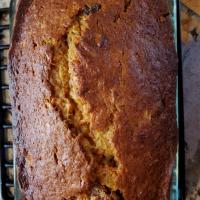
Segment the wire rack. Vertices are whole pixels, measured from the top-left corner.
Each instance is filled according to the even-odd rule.
[[[0,172],[1,170],[0,177],[0,199],[9,200],[14,198],[14,193],[13,158],[13,148],[12,137],[11,108],[9,94],[9,90],[7,68],[7,58],[10,40],[9,42],[10,35],[9,12],[9,7],[4,8],[0,8],[0,155]]]

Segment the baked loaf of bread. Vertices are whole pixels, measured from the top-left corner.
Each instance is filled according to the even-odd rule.
[[[169,192],[171,176],[177,146],[177,134],[175,104],[176,78],[176,58],[170,21],[169,11],[165,0],[50,0],[46,1],[36,0],[21,0],[18,8],[10,52],[10,64],[9,71],[11,82],[10,88],[12,97],[14,133],[16,149],[17,174],[24,199],[31,200],[158,200],[169,199]]]

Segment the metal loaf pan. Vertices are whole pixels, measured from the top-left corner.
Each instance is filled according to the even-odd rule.
[[[178,28],[177,18],[178,14],[177,16],[178,2],[179,4],[178,0],[169,0],[169,4],[171,12],[171,17],[173,28],[174,34],[174,38],[176,49],[179,49],[177,48],[178,46],[179,36],[177,31],[179,27]],[[181,199],[179,196],[179,192],[178,179],[179,181],[178,174],[178,159],[179,157],[177,152],[177,157],[175,165],[172,179],[171,196],[171,200],[176,200]],[[15,161],[16,154],[15,147],[14,148],[14,189],[15,187],[14,198],[16,200],[20,200],[21,198],[21,194],[18,181],[17,178],[17,167]],[[10,30],[12,33],[12,28],[14,23],[14,19],[16,11],[17,5],[18,0],[11,0],[10,9],[10,16],[11,14],[10,20],[11,26]],[[178,91],[177,93],[177,120],[178,118]]]

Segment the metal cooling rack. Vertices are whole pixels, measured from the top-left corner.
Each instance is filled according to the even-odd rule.
[[[12,134],[11,111],[11,107],[9,97],[9,92],[7,68],[7,57],[9,46],[10,29],[9,18],[9,7],[4,8],[0,8],[0,199],[9,200],[14,199],[14,189],[13,166],[13,153]]]

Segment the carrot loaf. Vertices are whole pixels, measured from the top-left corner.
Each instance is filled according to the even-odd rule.
[[[14,135],[14,141],[16,150],[17,175],[24,200],[162,200],[169,199],[170,182],[177,146],[177,131],[175,106],[177,62],[168,6],[165,0],[46,0],[21,0],[18,6],[9,57],[10,92],[12,99],[12,104]]]

